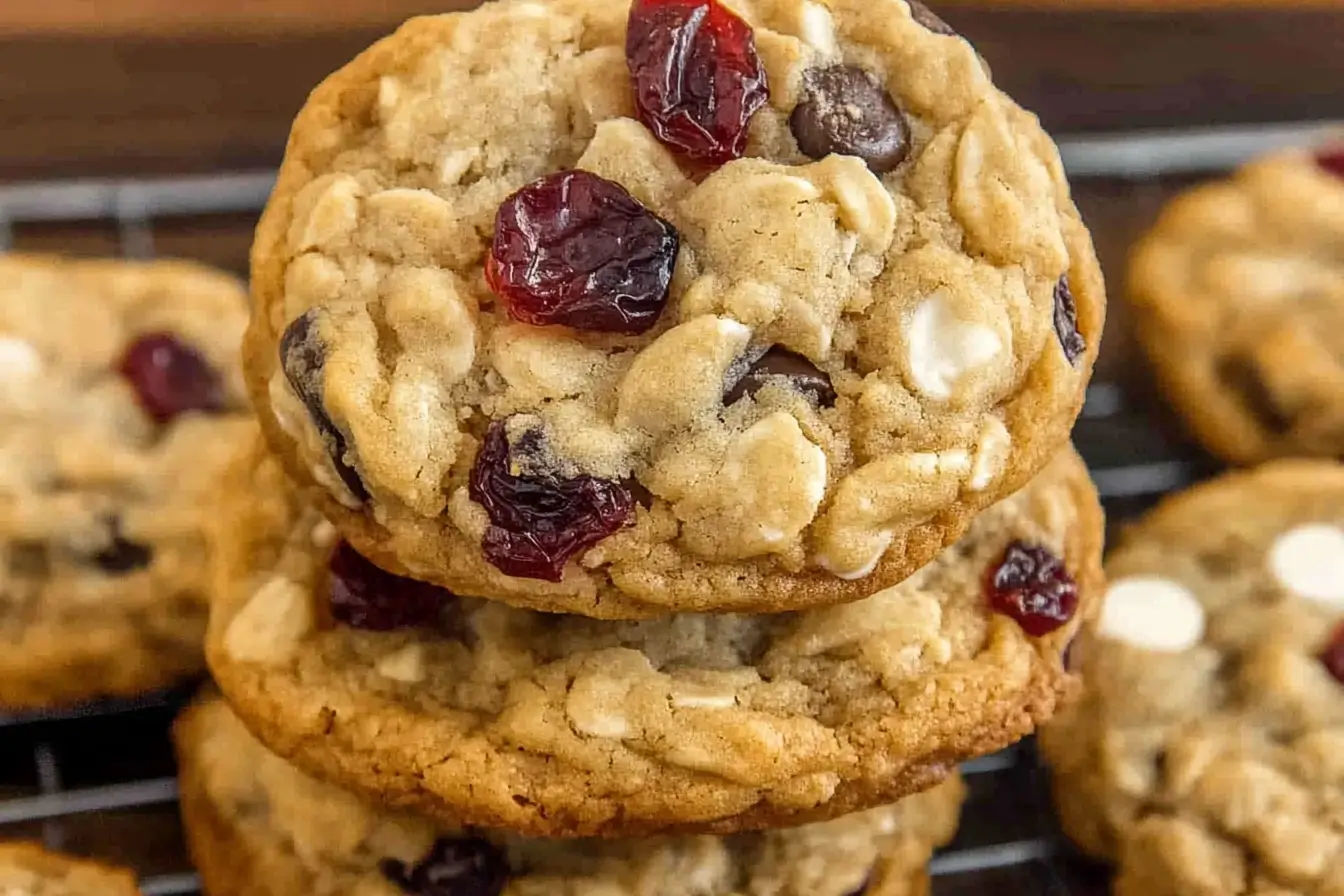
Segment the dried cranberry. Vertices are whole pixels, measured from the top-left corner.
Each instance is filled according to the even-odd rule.
[[[1318,166],[1324,170],[1336,176],[1344,178],[1344,143],[1319,150],[1315,156]]]
[[[1045,548],[1013,542],[1007,548],[1001,560],[988,571],[986,586],[990,603],[995,611],[1013,618],[1029,636],[1040,637],[1066,624],[1073,616],[1078,604],[1078,593],[1076,584],[1059,559]]]
[[[1344,685],[1344,624],[1340,624],[1333,632],[1331,638],[1319,656],[1321,661],[1329,673],[1340,683]]]
[[[634,0],[629,15],[626,50],[639,117],[661,142],[699,161],[719,165],[743,156],[750,119],[769,97],[766,74],[758,56],[751,27],[717,0]]]
[[[478,838],[439,839],[424,858],[412,867],[399,860],[385,859],[379,865],[380,871],[392,883],[404,892],[416,896],[499,896],[508,882],[509,868],[506,853],[501,848],[486,840]]]
[[[119,371],[132,385],[143,410],[158,423],[165,423],[184,413],[192,411],[219,412],[226,407],[225,387],[221,378],[200,353],[170,333],[153,333],[142,336],[127,349],[118,366]]]
[[[330,558],[330,607],[333,618],[355,628],[377,631],[388,631],[401,628],[437,625],[445,606],[456,599],[451,592],[430,584],[393,575],[372,564],[345,542],[340,542]]]
[[[529,433],[511,449],[504,422],[496,421],[489,430],[470,476],[469,495],[485,508],[493,524],[487,530],[482,542],[484,557],[507,575],[560,582],[567,560],[632,522],[634,515],[634,499],[630,491],[620,483],[583,475],[565,478],[551,473],[522,473],[514,463],[514,450],[539,455],[540,434]]]
[[[588,330],[639,334],[654,325],[665,307],[680,240],[674,227],[648,210],[618,184],[581,170],[551,174],[527,185],[504,201],[497,213],[493,243],[485,271],[491,288],[506,302],[511,317],[533,325],[562,325]]]
[[[1053,305],[1053,318],[1054,328],[1063,351],[1071,365],[1086,351],[1086,343],[1078,329],[1076,303],[1072,294],[1067,273],[1058,280],[1054,290]]]

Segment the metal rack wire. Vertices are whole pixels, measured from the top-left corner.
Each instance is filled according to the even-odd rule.
[[[172,717],[190,691],[183,690],[134,700],[84,706],[57,713],[0,716],[0,838],[39,838],[51,846],[125,862],[139,869],[146,896],[198,893],[199,884],[186,859],[176,814],[176,786],[168,732]],[[964,767],[972,791],[957,840],[935,858],[932,868],[937,896],[984,892],[1081,896],[1106,892],[1106,872],[1072,857],[1051,815],[1043,771],[1030,741]],[[86,224],[106,227],[122,255],[144,258],[155,254],[156,236],[188,218],[255,214],[262,206],[274,179],[271,173],[240,173],[164,180],[84,181],[0,186],[0,250],[23,246],[25,228],[56,224]],[[1123,520],[1171,489],[1187,484],[1212,470],[1206,458],[1153,421],[1153,404],[1140,388],[1105,382],[1093,384],[1074,438],[1093,471],[1112,521]],[[1145,180],[1163,175],[1219,170],[1272,147],[1305,142],[1327,125],[1297,124],[1281,127],[1093,136],[1060,141],[1066,165],[1074,176]]]

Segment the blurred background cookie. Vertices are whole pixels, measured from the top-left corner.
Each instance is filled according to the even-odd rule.
[[[129,696],[164,686],[201,670],[209,553],[205,529],[215,513],[208,500],[225,463],[254,431],[241,383],[237,352],[246,314],[242,285],[229,276],[183,262],[76,261],[13,255],[0,257],[0,708],[51,706],[102,696]]]
[[[0,892],[8,896],[139,896],[134,877],[129,871],[113,868],[91,861],[50,852],[35,844],[0,842]]]

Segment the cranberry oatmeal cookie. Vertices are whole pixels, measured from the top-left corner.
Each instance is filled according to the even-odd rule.
[[[1344,144],[1329,148],[1286,152],[1251,163],[1229,179],[1195,188],[1174,201],[1133,255],[1129,283],[1138,332],[1167,394],[1200,440],[1212,451],[1232,463],[1252,464],[1280,456],[1344,457],[1344,254]]]
[[[1092,367],[1105,313],[1103,281],[1052,143],[1033,118],[995,88],[972,47],[922,6],[898,0],[553,0],[502,0],[469,12],[413,20],[326,81],[299,116],[253,251],[254,306],[244,363],[265,430],[293,476],[320,492],[325,512],[362,553],[390,571],[521,606],[605,618],[640,618],[684,611],[784,611],[856,600],[908,577],[964,531],[977,513],[1023,486],[1066,442]]]
[[[208,572],[207,520],[213,511],[204,499],[215,491],[222,468],[255,437],[236,353],[246,322],[246,297],[240,282],[189,264],[76,261],[5,255],[0,258],[0,707],[42,707],[106,695],[133,695],[202,670]]]
[[[48,852],[37,844],[0,842],[0,893],[4,896],[138,896],[135,878],[130,872],[105,866],[92,861]]]
[[[313,511],[286,502],[282,472],[269,460],[242,462],[225,487],[235,497],[220,518],[226,534],[207,645],[212,671],[238,714],[268,746],[318,777],[397,807],[419,810],[444,822],[506,829],[537,836],[629,836],[676,832],[722,833],[823,819],[893,801],[944,779],[961,759],[995,750],[1032,731],[1076,685],[1061,663],[1061,652],[1093,609],[1100,564],[1101,512],[1082,462],[1069,449],[1024,491],[981,515],[964,538],[907,581],[845,606],[765,616],[680,614],[649,621],[607,621],[526,610],[499,602],[456,597],[441,588],[385,573],[361,557]]]
[[[1094,636],[1079,644],[1087,696],[1041,732],[1042,745],[1054,765],[1057,802],[1067,832],[1088,851],[1121,863],[1116,892],[1124,896],[1267,894],[1324,896],[1344,892],[1344,820],[1339,809],[1344,786],[1344,467],[1324,461],[1279,461],[1254,471],[1232,474],[1169,499],[1129,532],[1106,566],[1111,585]]]
[[[310,778],[263,748],[221,700],[206,698],[189,710],[176,727],[185,826],[196,862],[211,896],[397,896],[403,894],[461,893],[476,896],[816,896],[926,896],[928,889],[927,863],[933,850],[955,834],[964,788],[958,777],[897,804],[801,828],[726,837],[688,836],[633,840],[553,841],[434,824],[422,819],[374,808],[343,791]]]

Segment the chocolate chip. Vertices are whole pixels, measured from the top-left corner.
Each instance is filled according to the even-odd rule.
[[[114,517],[108,524],[112,532],[112,540],[106,546],[92,556],[99,569],[110,575],[123,575],[148,567],[155,558],[155,551],[147,544],[141,544],[126,538],[121,532],[121,520]]]
[[[804,76],[804,98],[790,116],[790,128],[802,152],[812,158],[820,159],[832,153],[856,156],[863,160],[873,172],[880,174],[894,169],[906,158],[910,147],[910,129],[905,117],[884,88],[872,74],[858,67],[839,65],[807,72]]]
[[[949,36],[956,36],[957,32],[953,29],[942,19],[919,0],[907,0],[911,13],[912,19],[928,30],[937,34]]]
[[[1241,356],[1230,356],[1222,359],[1217,366],[1217,375],[1239,399],[1246,410],[1260,422],[1270,432],[1277,435],[1286,434],[1292,427],[1294,422],[1293,415],[1281,406],[1267,387],[1253,361]]]
[[[487,840],[477,838],[439,839],[425,858],[412,867],[399,860],[385,858],[378,867],[388,880],[404,892],[416,896],[500,896],[510,876],[507,857],[503,850]]]
[[[1057,283],[1054,292],[1053,322],[1055,331],[1067,360],[1072,364],[1086,351],[1086,343],[1078,329],[1076,303],[1071,291],[1067,273]]]
[[[344,435],[327,414],[324,404],[322,374],[326,358],[326,346],[321,337],[319,320],[320,310],[315,308],[307,311],[289,325],[280,341],[280,358],[287,380],[303,402],[314,424],[322,436],[336,471],[349,490],[361,501],[367,500],[369,495],[356,470],[345,461],[348,446]]]
[[[829,376],[801,355],[778,346],[773,346],[763,352],[727,390],[724,399],[725,406],[731,405],[744,397],[754,397],[758,390],[769,383],[773,377],[786,377],[791,388],[807,396],[815,403],[823,407],[832,407],[837,398]]]

